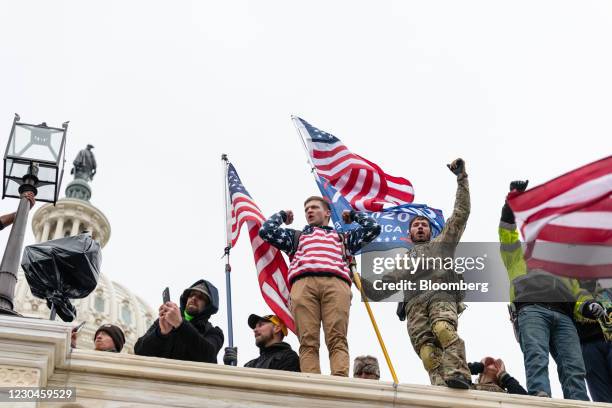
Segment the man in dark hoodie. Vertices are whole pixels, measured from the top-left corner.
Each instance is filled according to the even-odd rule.
[[[284,337],[288,334],[287,326],[275,315],[258,316],[252,313],[248,319],[248,325],[253,331],[255,342],[260,351],[260,356],[246,363],[244,367],[300,372],[299,358],[296,352],[292,350],[288,343],[283,342]],[[225,365],[237,365],[237,348],[226,347],[223,360]]]
[[[191,361],[197,361],[211,363],[217,363],[217,355],[223,344],[224,338],[222,330],[218,327],[213,327],[209,320],[210,316],[218,311],[219,298],[217,288],[207,280],[199,280],[184,291],[180,298],[180,308],[174,302],[167,302],[159,307],[159,317],[142,337],[138,340],[134,348],[135,354],[149,356]]]

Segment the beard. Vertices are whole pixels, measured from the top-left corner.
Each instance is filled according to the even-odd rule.
[[[266,346],[272,338],[272,336],[266,336],[262,335],[257,338],[255,343],[257,347],[262,348]]]
[[[430,240],[430,235],[428,238],[427,234],[413,234],[415,235],[411,235],[411,241],[414,243],[422,243],[429,242]]]
[[[186,305],[185,309],[189,315],[194,316],[200,313],[201,312],[198,307],[192,304],[187,304],[189,305]]]

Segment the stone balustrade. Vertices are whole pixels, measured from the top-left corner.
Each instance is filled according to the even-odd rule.
[[[12,406],[69,407],[209,407],[218,408],[241,407],[248,408],[271,407],[311,408],[386,407],[451,407],[508,408],[539,407],[543,408],[604,407],[612,405],[474,391],[464,391],[432,386],[403,384],[395,387],[389,382],[244,368],[164,359],[77,349],[72,351],[69,346],[71,325],[62,322],[4,316],[0,316],[0,387],[26,386],[77,387],[77,402],[62,402],[20,403]]]

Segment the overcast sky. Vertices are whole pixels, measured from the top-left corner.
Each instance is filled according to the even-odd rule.
[[[223,248],[225,241],[221,152],[229,155],[245,185],[267,216],[283,208],[296,210],[296,225],[304,224],[302,199],[317,192],[290,117],[293,113],[340,138],[350,149],[381,165],[390,174],[411,179],[415,189],[415,200],[451,212],[457,184],[445,165],[458,156],[465,159],[471,187],[472,211],[463,240],[496,242],[500,209],[510,180],[527,177],[534,186],[572,169],[610,154],[612,143],[612,48],[612,3],[604,1],[447,1],[425,2],[391,1],[193,1],[145,1],[0,2],[0,138],[5,144],[15,111],[27,122],[58,125],[70,119],[67,148],[68,165],[86,143],[93,144],[99,168],[93,184],[92,203],[105,213],[112,225],[111,240],[104,250],[103,273],[134,291],[157,310],[163,288],[168,285],[175,300],[182,289],[203,276],[216,284],[225,303]],[[471,304],[460,320],[459,331],[466,344],[468,361],[490,355],[504,359],[509,372],[525,384],[522,355],[511,330],[505,303]],[[249,237],[245,230],[232,254],[235,340],[241,365],[258,354],[245,320],[250,312],[268,313],[259,291]],[[395,304],[385,303],[372,306],[402,383],[428,384],[428,376],[410,344],[405,325],[395,317]],[[380,357],[383,380],[391,378],[355,288],[348,336],[351,358],[366,353]],[[0,213],[14,211],[18,202],[10,198],[0,202]],[[211,321],[227,330],[226,306]],[[554,396],[562,397],[554,365],[550,365]],[[324,371],[329,372],[325,346],[320,354]],[[8,235],[5,231],[0,240],[3,249]],[[34,242],[30,228],[25,243]],[[295,335],[288,340],[297,349]]]

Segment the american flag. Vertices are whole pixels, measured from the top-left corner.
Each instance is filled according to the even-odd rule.
[[[414,194],[412,184],[404,178],[391,176],[387,174],[377,165],[358,155],[353,153],[335,136],[314,127],[304,120],[294,116],[293,120],[299,133],[305,141],[314,166],[318,174],[328,180],[351,204],[355,210],[380,211],[384,208],[413,202]]]
[[[394,248],[402,247],[409,248],[413,245],[409,238],[409,222],[415,216],[423,216],[429,219],[432,231],[432,238],[438,235],[446,224],[441,210],[434,209],[422,204],[403,204],[403,205],[386,208],[379,212],[365,212],[370,216],[374,218],[381,227],[381,232],[376,239],[361,249],[359,253],[375,251],[385,251]],[[340,215],[346,210],[352,209],[350,204],[328,181],[321,177],[317,177],[317,184],[322,196],[331,205],[331,218],[336,231],[345,232],[359,227],[357,223],[345,224]]]
[[[259,237],[258,232],[265,220],[263,214],[242,183],[233,165],[229,163],[227,171],[228,183],[228,191],[231,210],[231,220],[230,224],[231,232],[231,247],[235,246],[238,239],[242,225],[246,222],[254,255],[260,289],[265,301],[272,310],[286,325],[290,330],[295,331],[295,324],[288,306],[289,298],[289,293],[287,275],[288,269],[286,263],[279,250],[264,241]]]
[[[528,246],[525,256],[529,268],[540,268],[552,273],[582,279],[588,279],[612,277],[612,155],[608,157],[574,170],[535,188],[519,194],[510,193],[508,202],[515,214],[517,223]]]

